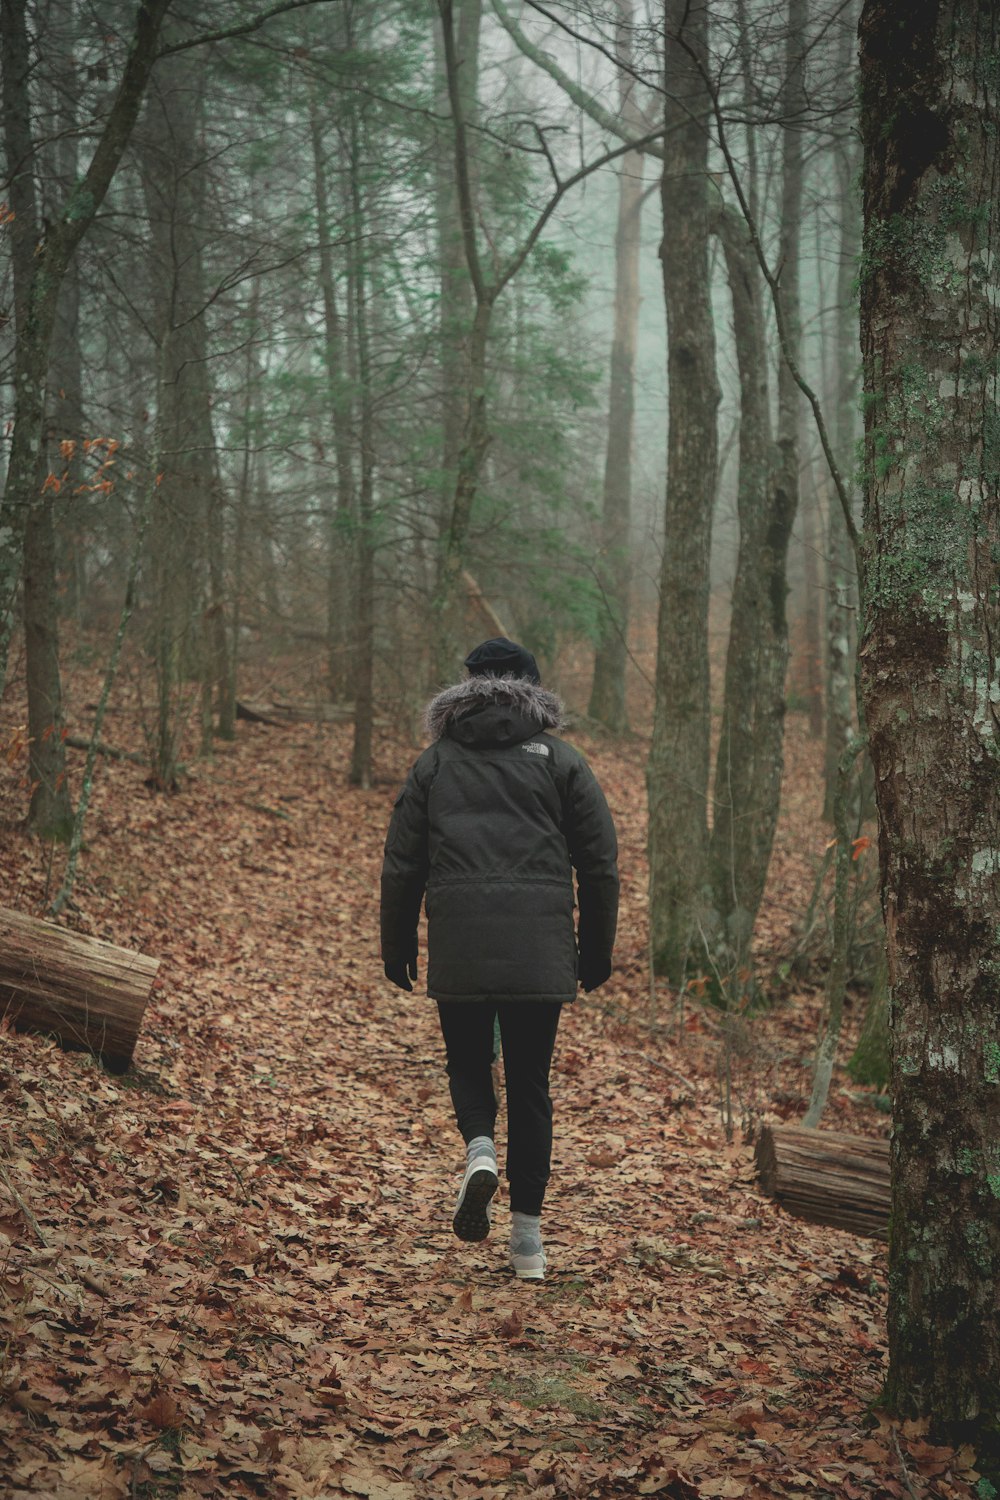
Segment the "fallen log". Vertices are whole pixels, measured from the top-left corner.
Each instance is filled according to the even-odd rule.
[[[794,1216],[871,1237],[887,1239],[890,1203],[889,1141],[796,1126],[763,1127],[754,1155],[762,1190]]]
[[[0,1017],[8,1019],[16,1030],[53,1035],[64,1048],[92,1052],[113,1072],[124,1072],[130,1063],[159,960],[111,944],[4,908],[0,908]]]
[[[295,703],[273,699],[269,702],[238,700],[236,704],[236,718],[276,727],[286,727],[291,724],[314,723],[343,723],[352,721],[355,713],[354,705],[322,702]],[[373,721],[376,726],[386,727],[388,720],[376,717]]]
[[[111,759],[124,760],[143,765],[148,765],[149,757],[136,752],[124,750],[110,745],[102,741],[98,741],[96,745],[96,753]],[[91,742],[87,737],[72,735],[66,735],[65,742],[67,746],[85,751],[90,749]]]
[[[269,725],[275,727],[285,727],[292,721],[286,716],[280,716],[272,705],[253,703],[243,700],[237,700],[236,707],[236,717],[248,722]]]

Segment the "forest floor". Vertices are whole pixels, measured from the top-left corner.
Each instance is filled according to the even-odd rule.
[[[347,788],[348,729],[239,725],[237,740],[196,764],[176,796],[150,792],[137,765],[101,763],[70,925],[163,960],[130,1073],[119,1078],[44,1039],[2,1034],[0,1086],[0,1496],[7,1497],[424,1497],[862,1497],[974,1496],[974,1455],[931,1446],[918,1424],[893,1425],[876,1410],[885,1361],[885,1252],[879,1244],[793,1220],[758,1192],[747,1134],[759,1120],[802,1115],[820,998],[784,985],[770,1009],[739,1021],[731,1048],[735,1128],[728,1143],[722,1120],[723,1027],[718,1012],[660,999],[659,1027],[650,1027],[646,940],[642,740],[620,745],[574,733],[603,782],[622,835],[623,917],[615,976],[605,989],[567,1009],[555,1057],[556,1153],[544,1224],[551,1269],[544,1284],[516,1283],[506,1267],[507,1208],[502,1196],[490,1241],[460,1244],[449,1225],[463,1153],[450,1114],[433,1004],[389,987],[377,956],[377,881],[386,819],[414,748],[384,730],[374,791]],[[760,957],[765,966],[786,950],[828,835],[817,808],[818,751],[792,716],[786,793]],[[4,904],[42,915],[60,874],[21,829],[25,800],[18,758],[0,770]],[[887,1125],[838,1071],[825,1125],[873,1134]],[[139,709],[125,697],[105,725],[106,741],[141,750]],[[71,729],[85,732],[98,678],[81,671],[70,685]],[[1,739],[13,742],[17,709],[8,705]]]

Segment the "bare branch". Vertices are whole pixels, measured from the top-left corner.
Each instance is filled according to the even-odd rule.
[[[546,224],[566,192],[597,170],[629,152],[643,149],[647,144],[664,136],[666,128],[661,127],[638,139],[608,150],[561,182],[559,187],[543,210],[519,251],[512,257],[493,290],[494,298],[520,269],[537,242]]]
[[[718,143],[744,219],[757,260],[771,296],[782,357],[795,383],[809,402],[828,468],[843,511],[847,532],[856,556],[859,550],[860,541],[845,483],[833,451],[819,399],[804,377],[791,350],[780,292],[780,271],[773,273],[767,261],[756,220],[745,195],[738,169],[730,149],[717,88],[693,50],[682,36],[673,39],[685,50],[695,63],[708,92],[716,125]]]
[[[532,42],[508,12],[502,0],[490,0],[495,15],[522,53],[550,76],[573,103],[605,130],[623,141],[631,141],[631,136],[619,116],[607,110],[590,94],[571,79],[548,54]],[[647,153],[662,158],[664,153],[662,146],[651,144],[645,148]],[[618,68],[623,67],[619,59]]]
[[[334,0],[282,0],[282,3],[275,5],[243,24],[210,32],[201,33],[195,36],[169,45],[160,50],[157,56],[162,57],[170,56],[202,45],[249,35],[257,31],[273,18],[318,4],[334,3]]]

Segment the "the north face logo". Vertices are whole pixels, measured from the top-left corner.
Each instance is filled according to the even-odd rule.
[[[521,748],[528,752],[548,757],[550,753],[549,747],[543,744],[536,742],[524,742]]]

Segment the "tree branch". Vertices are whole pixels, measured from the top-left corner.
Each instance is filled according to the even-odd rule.
[[[491,0],[493,11],[520,51],[553,79],[572,102],[605,130],[624,142],[633,140],[620,117],[607,110],[591,95],[571,79],[552,58],[530,40],[507,10],[502,0]],[[645,148],[646,153],[663,159],[664,154],[663,146],[650,145]]]
[[[333,0],[285,0],[241,25],[204,33],[169,45],[160,50],[157,57],[167,57],[203,45],[215,42],[237,38],[251,34],[257,31],[273,18],[317,4],[333,3]]]
[[[833,451],[819,399],[802,374],[790,347],[786,322],[782,306],[778,276],[772,273],[763,248],[757,223],[748,203],[727,138],[718,91],[698,57],[681,35],[672,38],[687,52],[697,67],[709,96],[715,121],[718,141],[760,269],[770,292],[782,357],[794,381],[809,403],[826,460],[842,509],[849,538],[856,557],[859,551],[860,541],[846,487]]]
[[[59,276],[91,224],[107,192],[137,118],[151,69],[156,59],[155,47],[161,24],[172,0],[143,0],[137,13],[134,37],[119,86],[104,128],[84,176],[71,192],[60,222],[52,238],[52,254]],[[46,246],[46,261],[51,260]]]
[[[526,238],[521,248],[511,259],[499,278],[493,291],[494,298],[521,268],[537,241],[542,231],[561,199],[569,190],[595,171],[621,156],[637,150],[642,150],[647,144],[664,136],[665,128],[661,125],[657,130],[607,151],[561,182]]]

